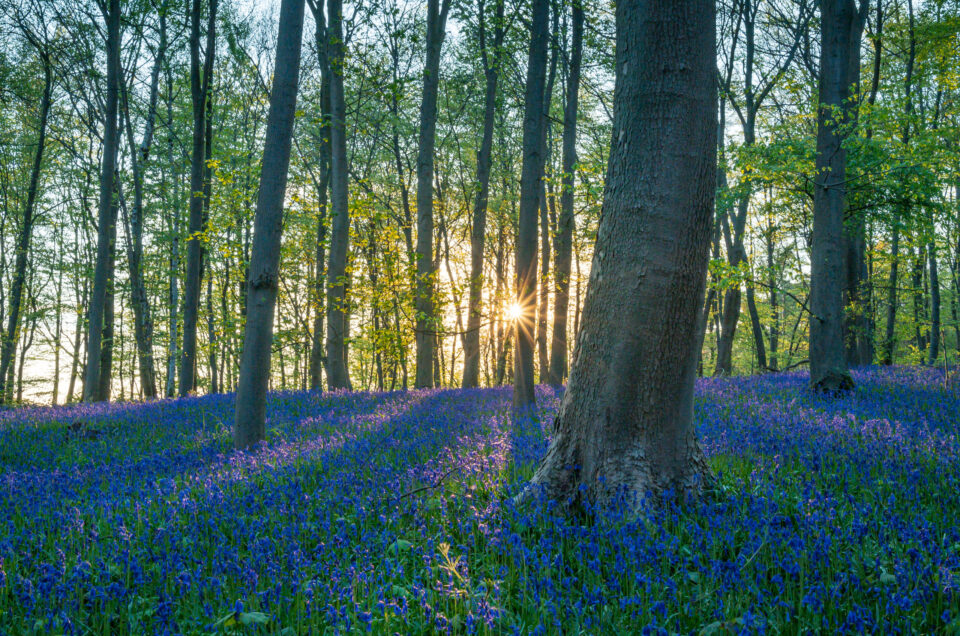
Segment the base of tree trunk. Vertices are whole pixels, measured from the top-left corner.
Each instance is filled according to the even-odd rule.
[[[855,383],[852,377],[849,373],[836,371],[828,371],[823,377],[811,382],[811,388],[816,392],[835,395],[851,391],[855,388]]]
[[[672,500],[688,501],[699,497],[714,481],[712,471],[694,434],[679,442],[682,447],[675,452],[664,452],[665,439],[652,436],[642,436],[624,445],[622,438],[617,445],[618,452],[600,452],[605,445],[587,435],[575,435],[556,433],[557,437],[527,488],[517,499],[524,501],[540,493],[550,499],[572,508],[588,509],[614,507],[639,515],[649,506],[657,506]]]

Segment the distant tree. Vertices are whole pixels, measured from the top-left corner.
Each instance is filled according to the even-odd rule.
[[[549,36],[549,0],[533,0],[524,107],[523,130],[523,158],[521,171],[519,213],[516,246],[516,302],[519,311],[515,321],[516,339],[515,370],[513,405],[517,410],[535,405],[534,384],[534,336],[537,284],[537,262],[538,212],[540,204],[540,186],[543,170],[543,107],[545,96],[547,53]]]
[[[32,24],[27,16],[20,12],[19,8],[13,9],[13,18],[20,32],[38,56],[43,75],[37,123],[36,146],[30,171],[29,182],[16,242],[15,261],[9,301],[6,330],[0,337],[0,405],[4,402],[10,388],[6,383],[13,366],[17,339],[19,330],[25,283],[27,276],[28,261],[35,220],[35,210],[38,197],[52,101],[53,71],[52,47],[46,35],[42,5],[31,5],[31,10],[36,12],[35,18],[40,20],[39,24]]]
[[[583,0],[572,0],[572,40],[567,65],[566,101],[564,105],[562,144],[562,165],[560,211],[556,233],[556,247],[554,323],[550,359],[550,377],[553,382],[561,384],[566,377],[568,367],[567,344],[567,333],[573,232],[575,228],[574,209],[574,173],[577,161],[576,144],[584,23]]]
[[[427,0],[427,17],[426,58],[423,75],[420,130],[417,163],[417,279],[416,302],[417,319],[416,334],[416,366],[415,387],[425,388],[434,386],[435,379],[433,375],[437,325],[435,320],[434,283],[433,219],[434,159],[437,113],[437,102],[440,82],[439,71],[441,51],[446,32],[446,22],[452,0]]]
[[[210,0],[209,5],[203,62],[200,56],[200,28],[202,0],[193,0],[190,16],[190,69],[193,122],[193,142],[192,146],[186,275],[184,283],[183,310],[183,342],[180,361],[179,384],[179,393],[182,397],[196,390],[197,327],[199,318],[204,233],[206,229],[204,203],[210,194],[205,185],[206,168],[208,127],[207,122],[213,77],[216,37],[216,20],[218,0]]]
[[[331,74],[330,165],[330,193],[331,236],[327,272],[327,376],[329,389],[350,389],[351,385],[346,348],[346,339],[349,328],[349,315],[347,309],[347,263],[349,240],[348,173],[349,168],[346,146],[346,107],[344,91],[344,75],[346,48],[344,42],[342,0],[328,0],[328,55]]]
[[[99,5],[106,24],[106,47],[107,59],[106,92],[103,108],[104,130],[101,162],[97,246],[95,266],[88,318],[87,361],[83,398],[85,402],[107,400],[111,396],[103,394],[104,384],[102,374],[104,344],[110,345],[111,338],[104,338],[104,326],[112,332],[112,299],[108,298],[111,276],[117,204],[117,194],[115,180],[119,140],[118,117],[119,87],[121,79],[120,50],[120,24],[121,20],[119,0],[107,0]]]
[[[304,0],[283,0],[281,4],[274,79],[271,95],[254,228],[253,244],[247,284],[247,317],[236,398],[234,438],[236,448],[247,448],[264,440],[266,395],[269,381],[274,315],[278,290],[279,268],[284,203],[297,99],[304,14]]]
[[[693,391],[699,354],[698,319],[703,300],[714,208],[717,139],[715,29],[714,0],[624,0],[616,4],[616,77],[612,145],[597,243],[569,380],[546,456],[532,480],[558,501],[608,502],[622,493],[661,495],[669,490],[678,495],[698,493],[710,473],[693,425]]]

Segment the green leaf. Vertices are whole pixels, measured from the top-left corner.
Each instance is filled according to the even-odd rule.
[[[269,616],[261,612],[247,612],[239,614],[239,623],[246,626],[255,625],[266,625],[269,621]]]
[[[412,548],[412,543],[408,541],[401,539],[397,539],[388,547],[387,552],[390,554],[395,556],[400,554],[402,552],[407,552]]]

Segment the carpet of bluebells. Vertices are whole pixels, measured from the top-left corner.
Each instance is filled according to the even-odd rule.
[[[547,447],[546,430],[560,400],[556,389],[538,387],[539,414],[519,422],[509,417],[510,389],[436,390],[374,394],[290,392],[272,394],[268,409],[268,441],[253,454],[231,451],[232,396],[214,396],[136,404],[0,410],[0,634],[327,634],[382,633],[528,634],[627,633],[950,633],[960,627],[960,392],[941,369],[897,368],[856,372],[856,393],[835,401],[808,393],[804,373],[698,381],[696,410],[700,437],[718,479],[703,499],[630,518],[613,508],[570,515],[542,498],[513,503]]]

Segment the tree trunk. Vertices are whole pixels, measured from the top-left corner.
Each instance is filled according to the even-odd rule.
[[[17,238],[14,270],[10,291],[10,309],[7,318],[6,332],[3,336],[0,351],[0,405],[7,393],[5,383],[9,370],[12,366],[15,353],[27,267],[34,222],[34,214],[38,192],[51,103],[52,79],[51,61],[44,51],[37,49],[43,66],[44,82],[39,111],[39,119],[37,143],[31,170],[24,210]]]
[[[813,234],[811,249],[810,385],[813,389],[833,393],[852,389],[854,382],[848,371],[843,333],[844,313],[843,297],[844,283],[844,222],[846,198],[846,153],[843,142],[849,110],[846,106],[854,79],[851,75],[851,52],[854,47],[859,47],[866,10],[859,11],[854,0],[822,0],[821,57],[819,78],[817,151],[814,190]]]
[[[901,216],[909,212],[908,204],[895,207],[893,214],[892,242],[891,247],[891,263],[888,282],[887,309],[884,349],[882,364],[889,365],[893,363],[896,345],[895,334],[896,316],[898,300],[897,296],[900,232]],[[905,117],[901,140],[905,151],[909,147],[911,130],[910,125],[913,109],[912,83],[916,49],[915,42],[913,0],[907,0],[908,10],[908,56],[906,65],[905,84]]]
[[[120,0],[109,0],[105,18],[107,29],[106,47],[107,59],[107,83],[104,107],[104,128],[100,180],[97,249],[93,284],[88,315],[87,361],[84,386],[84,402],[98,401],[100,384],[104,318],[111,256],[111,217],[115,192],[114,184],[119,137],[118,124],[118,105],[120,74]]]
[[[331,233],[327,274],[327,377],[329,390],[351,389],[348,365],[346,339],[348,334],[347,287],[347,255],[349,240],[348,186],[348,171],[345,132],[346,128],[345,121],[346,111],[343,76],[345,50],[342,23],[342,0],[328,0],[329,36],[328,52],[331,71],[331,119],[330,123],[331,163],[330,173],[331,177]]]
[[[935,240],[931,239],[927,249],[929,261],[930,307],[930,339],[928,357],[928,364],[933,365],[939,356],[940,344],[941,314],[941,301],[939,275]]]
[[[698,318],[703,302],[716,187],[717,118],[716,109],[715,5],[711,0],[680,0],[668,3],[651,0],[625,0],[616,4],[617,32],[613,138],[595,254],[569,380],[546,456],[532,479],[554,500],[607,504],[626,496],[625,504],[637,511],[645,494],[698,494],[710,471],[694,430],[693,394],[698,356]]]
[[[317,186],[318,210],[315,253],[316,277],[314,286],[315,308],[309,363],[310,390],[320,390],[322,385],[324,330],[326,270],[326,222],[330,173],[330,104],[331,72],[327,50],[328,37],[324,14],[323,0],[319,2],[311,1],[309,5],[314,16],[316,28],[315,37],[318,53],[321,76],[321,113],[323,124],[321,129],[320,172],[319,182]]]
[[[134,332],[139,360],[141,385],[145,398],[152,399],[157,397],[156,379],[153,352],[153,323],[149,301],[143,280],[142,261],[142,242],[144,195],[143,189],[144,173],[152,145],[158,99],[159,79],[167,45],[166,20],[166,9],[162,7],[160,15],[160,40],[151,76],[148,110],[142,139],[138,149],[134,144],[127,87],[122,87],[122,104],[134,186],[134,201],[129,219],[123,207],[126,225],[128,271],[131,293],[131,303],[134,314]]]
[[[493,61],[487,46],[484,10],[484,1],[480,0],[478,7],[479,31],[479,42],[486,83],[484,117],[481,144],[477,158],[477,179],[471,231],[471,262],[467,326],[464,338],[464,364],[462,388],[478,387],[480,362],[480,335],[482,311],[483,281],[483,263],[493,139],[496,110],[496,98],[500,64],[503,56],[501,51],[505,32],[504,17],[504,0],[496,0],[493,49]]]
[[[545,94],[547,55],[549,32],[549,0],[533,0],[528,59],[523,126],[523,155],[521,175],[518,229],[516,241],[516,301],[520,314],[515,320],[516,343],[513,409],[523,409],[535,406],[534,383],[534,330],[536,318],[537,290],[537,246],[539,195],[543,166],[543,150],[542,137],[544,133],[542,122]]]
[[[216,41],[215,31],[218,0],[210,0],[206,37],[205,57],[201,72],[200,53],[200,30],[201,0],[193,0],[191,16],[190,50],[191,60],[191,87],[193,118],[193,140],[191,170],[191,192],[189,210],[186,276],[184,281],[182,343],[179,380],[179,396],[187,395],[196,390],[196,370],[197,336],[201,286],[204,224],[204,207],[205,193],[207,118]]]
[[[433,189],[434,157],[441,48],[445,37],[445,26],[451,0],[443,0],[442,7],[439,0],[428,0],[427,35],[417,165],[417,273],[415,307],[416,311],[416,365],[415,388],[428,388],[434,386],[434,364],[437,324],[433,297],[435,281],[433,238]]]
[[[562,141],[562,166],[560,210],[556,235],[554,321],[551,347],[550,374],[553,381],[560,385],[567,377],[567,333],[572,245],[572,237],[575,229],[574,210],[574,188],[577,157],[576,151],[577,121],[584,24],[583,0],[574,0],[572,8],[572,38],[567,80]]]
[[[249,271],[247,316],[239,379],[236,397],[234,439],[236,448],[248,448],[264,440],[266,395],[269,381],[274,312],[277,298],[283,210],[296,106],[304,14],[304,0],[283,0],[281,5],[274,80],[271,95],[254,228],[253,245]]]
[[[549,372],[549,360],[547,342],[551,255],[550,210],[553,200],[548,197],[546,182],[548,178],[547,168],[551,163],[552,146],[550,114],[559,50],[559,46],[550,45],[551,53],[545,89],[541,125],[541,170],[539,187],[540,257],[539,288],[536,316],[536,342],[538,359],[539,381],[546,384],[554,384]],[[559,32],[559,10],[553,9],[552,28],[549,37],[554,44]]]

